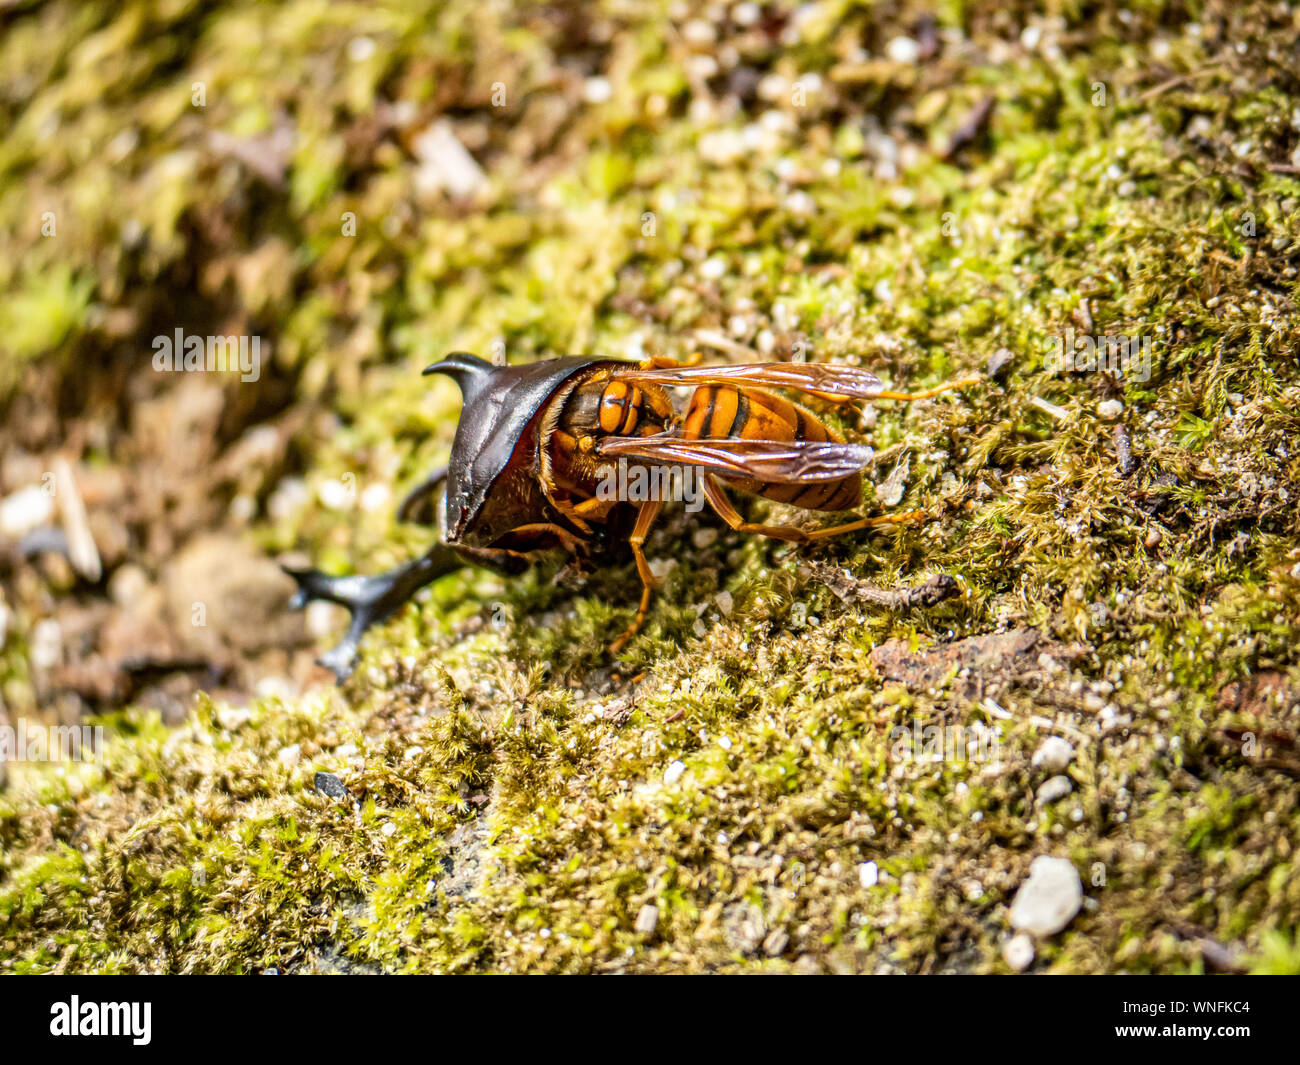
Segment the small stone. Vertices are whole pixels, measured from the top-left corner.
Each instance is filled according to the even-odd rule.
[[[35,624],[32,630],[29,648],[29,662],[35,669],[42,670],[52,669],[61,661],[63,649],[63,640],[62,627],[56,619],[45,618]]]
[[[0,501],[0,533],[11,540],[20,540],[28,533],[46,524],[51,520],[54,510],[54,497],[40,486],[32,485],[18,490]]]
[[[323,641],[335,630],[338,619],[341,615],[339,605],[322,600],[315,600],[308,604],[304,612],[304,624],[307,632],[317,641]]]
[[[677,565],[678,563],[676,559],[666,558],[652,558],[647,563],[652,574],[656,579],[661,581],[666,578]]]
[[[277,756],[280,762],[287,767],[291,767],[297,764],[301,758],[301,748],[299,744],[295,744],[284,747],[279,751]]]
[[[991,379],[995,379],[1009,367],[1013,359],[1013,354],[1011,350],[1004,347],[996,350],[989,358],[986,365],[986,375]]]
[[[698,549],[705,549],[715,543],[718,537],[718,533],[717,529],[709,527],[703,527],[695,530],[692,535],[692,541],[694,546]]]
[[[608,79],[600,76],[588,78],[584,84],[583,91],[583,98],[588,104],[597,105],[607,102],[613,96],[613,88]]]
[[[1042,742],[1032,757],[1032,765],[1037,768],[1041,768],[1050,773],[1062,773],[1073,762],[1075,751],[1071,744],[1061,737],[1051,736]]]
[[[732,903],[723,910],[723,933],[728,946],[738,953],[751,954],[758,950],[765,940],[767,933],[762,911],[752,902],[743,901]]]
[[[396,833],[397,827],[393,822],[389,821],[384,823],[381,829],[383,835],[390,838]]]
[[[108,593],[113,602],[118,606],[129,609],[142,601],[150,587],[149,577],[141,567],[132,563],[126,563],[117,568],[108,582]]]
[[[1002,955],[1004,960],[1010,968],[1017,972],[1023,972],[1032,964],[1035,952],[1033,941],[1030,936],[1024,933],[1019,933],[1007,941],[1002,948]]]
[[[644,936],[652,935],[656,931],[660,915],[659,907],[648,902],[639,909],[635,924],[635,931]]]
[[[728,267],[727,260],[720,256],[714,256],[703,263],[699,271],[701,276],[708,280],[719,280],[726,274]]]
[[[333,774],[325,772],[316,772],[314,776],[313,785],[315,791],[330,798],[345,800],[349,798],[349,793],[340,778]]]
[[[779,956],[785,951],[790,941],[788,933],[781,929],[773,929],[765,938],[762,945],[764,953],[771,957]]]
[[[330,509],[339,510],[345,509],[350,506],[354,498],[354,490],[349,482],[339,479],[329,479],[322,482],[317,489],[317,496],[322,505]]]
[[[785,201],[785,208],[791,214],[796,216],[805,217],[813,215],[816,210],[816,203],[810,195],[802,190],[797,190],[789,195]]]
[[[461,199],[474,195],[487,185],[488,179],[478,163],[460,142],[451,123],[444,119],[439,119],[412,140],[412,150],[419,163],[413,175],[415,190],[424,198],[444,190],[454,198]]]
[[[1099,415],[1108,420],[1113,420],[1121,415],[1124,409],[1124,404],[1119,400],[1113,399],[1109,399],[1098,404],[1097,410]]]
[[[665,785],[672,785],[681,779],[686,769],[685,763],[680,760],[675,760],[669,765],[664,774],[663,781]]]
[[[348,57],[352,62],[362,63],[372,58],[378,48],[373,38],[366,36],[358,36],[348,42],[347,51]]]
[[[701,19],[692,19],[682,27],[682,38],[693,47],[703,49],[713,44],[716,40],[716,31],[713,25],[709,21]]]
[[[879,881],[879,868],[876,862],[870,861],[859,865],[857,870],[860,885],[865,889],[869,889],[877,885]]]
[[[905,65],[914,65],[920,57],[920,45],[914,40],[905,36],[899,36],[894,38],[886,45],[885,52],[887,56],[892,62]]]
[[[216,711],[217,722],[223,730],[234,732],[241,728],[251,720],[251,710],[245,707],[223,707]]]
[[[715,601],[720,612],[725,616],[730,614],[734,605],[734,600],[732,594],[724,590],[719,592],[715,596]]]
[[[1065,928],[1081,908],[1083,898],[1082,887],[1077,870],[1068,859],[1039,855],[1031,865],[1029,875],[1016,894],[1009,912],[1009,922],[1013,928],[1038,937],[1050,936]]]
[[[1144,540],[1144,546],[1149,549],[1158,546],[1162,540],[1162,534],[1159,528],[1153,527],[1148,532]]]
[[[1068,795],[1072,790],[1072,783],[1070,779],[1062,774],[1052,777],[1039,787],[1036,797],[1036,803],[1044,805],[1052,803]]]

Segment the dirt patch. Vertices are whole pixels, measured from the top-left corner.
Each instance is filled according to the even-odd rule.
[[[950,643],[914,650],[910,641],[898,639],[888,641],[871,651],[870,660],[884,679],[903,684],[912,689],[939,688],[951,681],[954,693],[966,700],[997,693],[1011,686],[1048,678],[1063,663],[1073,661],[1089,653],[1085,647],[1057,642],[1037,629],[1019,629],[1011,632],[966,638]]]

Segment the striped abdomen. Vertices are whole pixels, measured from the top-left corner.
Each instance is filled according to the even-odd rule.
[[[803,407],[763,390],[725,385],[704,385],[694,391],[682,428],[682,435],[691,439],[714,439],[733,438],[776,441],[842,442],[841,437],[827,428],[817,416]],[[834,511],[853,509],[861,503],[861,482],[858,474],[840,480],[794,484],[765,482],[747,478],[719,477],[730,486],[765,498],[811,510]]]

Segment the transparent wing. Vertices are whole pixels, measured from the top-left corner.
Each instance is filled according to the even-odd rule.
[[[780,442],[731,438],[711,439],[688,439],[669,434],[644,437],[605,437],[597,444],[596,453],[604,457],[631,457],[667,464],[689,465],[724,476],[749,478],[774,483],[795,483],[833,481],[858,473],[872,462],[874,452],[870,447],[838,442]]]

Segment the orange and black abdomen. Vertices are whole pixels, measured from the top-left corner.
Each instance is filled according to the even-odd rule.
[[[733,438],[775,441],[842,442],[840,437],[827,428],[815,414],[800,406],[765,390],[724,385],[704,385],[695,390],[682,426],[682,435],[691,439],[714,439]],[[765,498],[811,510],[836,511],[852,509],[861,503],[861,478],[856,475],[839,480],[793,484],[763,482],[747,478],[719,477],[730,486]]]

